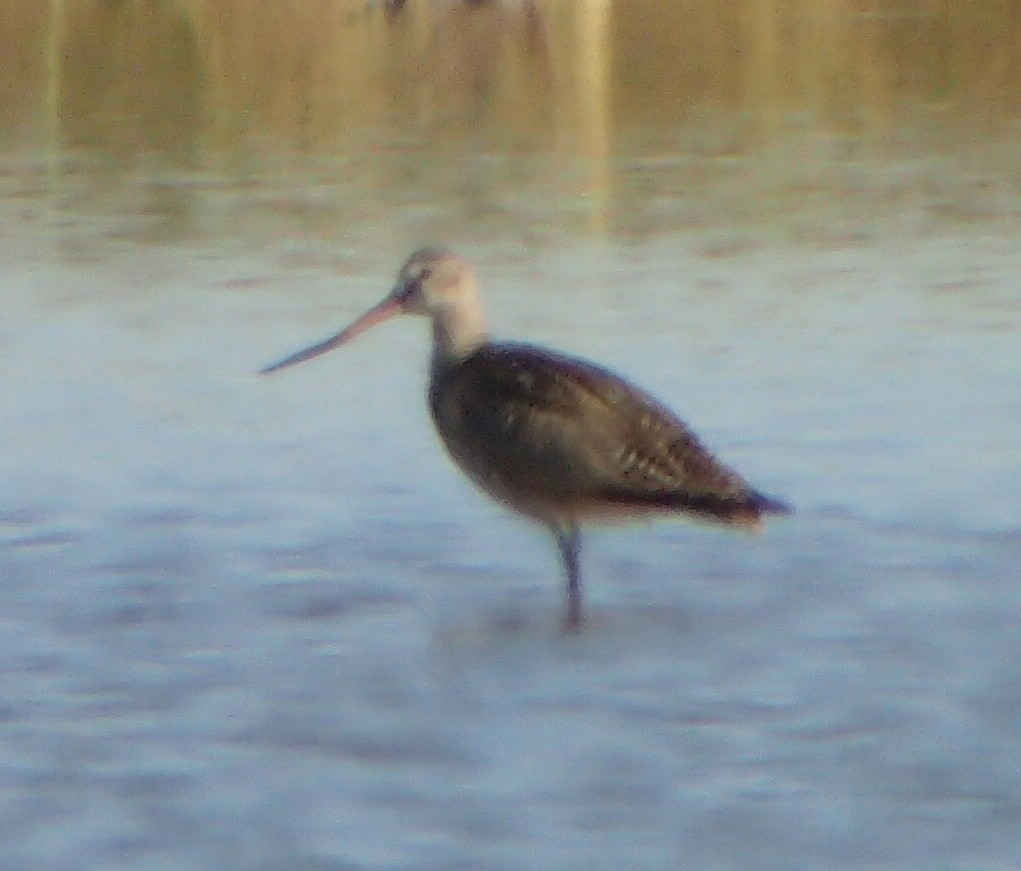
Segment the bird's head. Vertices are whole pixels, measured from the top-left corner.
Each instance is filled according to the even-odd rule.
[[[316,357],[344,344],[368,329],[399,314],[424,315],[432,317],[435,324],[442,326],[468,322],[472,325],[464,332],[477,333],[480,319],[477,309],[475,274],[470,265],[447,249],[430,247],[416,250],[401,267],[396,284],[386,297],[341,331],[325,340],[295,353],[262,370],[264,375]]]

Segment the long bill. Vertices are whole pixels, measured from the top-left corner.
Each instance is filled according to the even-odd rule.
[[[391,294],[338,333],[318,343],[303,349],[275,363],[260,370],[260,374],[269,374],[319,356],[346,343],[364,331],[402,312],[402,299]]]

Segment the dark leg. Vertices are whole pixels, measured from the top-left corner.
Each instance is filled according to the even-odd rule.
[[[580,630],[582,622],[582,602],[581,579],[579,569],[580,531],[577,525],[572,523],[566,526],[553,528],[565,571],[567,599],[567,609],[565,614],[564,627],[565,631],[574,632]]]

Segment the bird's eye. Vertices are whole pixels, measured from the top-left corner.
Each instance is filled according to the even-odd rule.
[[[429,278],[432,274],[431,268],[423,267],[419,274],[419,280],[425,280]]]

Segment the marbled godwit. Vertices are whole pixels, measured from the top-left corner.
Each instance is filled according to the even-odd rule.
[[[738,474],[717,460],[679,418],[643,391],[613,373],[594,364],[531,345],[491,342],[485,330],[472,266],[445,249],[425,248],[413,253],[401,268],[396,286],[388,296],[339,333],[263,369],[266,374],[310,359],[341,345],[372,326],[403,312],[432,318],[433,343],[428,401],[433,420],[450,456],[479,488],[518,512],[548,527],[557,542],[565,573],[567,597],[565,627],[573,631],[581,625],[580,524],[591,519],[625,519],[660,514],[679,514],[732,526],[757,527],[764,515],[790,513],[789,505],[757,492]]]

